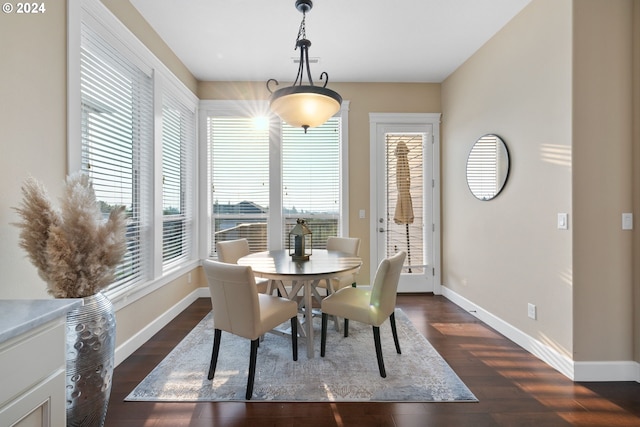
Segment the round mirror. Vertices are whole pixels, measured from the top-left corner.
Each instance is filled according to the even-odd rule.
[[[466,168],[467,183],[472,194],[477,198],[484,201],[494,199],[500,192],[506,183],[509,172],[509,154],[505,143],[499,136],[492,134],[488,134],[483,136],[476,141],[471,150],[468,157]]]

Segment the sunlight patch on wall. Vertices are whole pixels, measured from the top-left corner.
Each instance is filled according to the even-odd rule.
[[[572,269],[570,268],[565,269],[567,270],[562,271],[559,273],[559,277],[563,283],[565,283],[571,287],[572,285],[573,287],[573,278]]]
[[[540,149],[540,155],[542,161],[564,167],[571,168],[572,162],[571,151],[571,147],[566,145],[552,144],[541,144]]]

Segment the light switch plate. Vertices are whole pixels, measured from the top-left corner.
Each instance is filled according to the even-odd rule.
[[[631,213],[623,213],[622,216],[622,229],[625,230],[632,230],[633,228],[633,214]]]
[[[566,213],[558,213],[557,218],[557,228],[563,230],[567,230],[568,228],[568,214]]]
[[[534,320],[537,320],[537,309],[536,305],[532,304],[533,303],[528,303],[528,317]]]

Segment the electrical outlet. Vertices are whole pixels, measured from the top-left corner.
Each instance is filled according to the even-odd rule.
[[[633,214],[631,213],[623,213],[622,216],[622,229],[625,230],[632,230],[633,228]]]
[[[532,319],[536,320],[537,316],[537,310],[535,305],[530,303],[528,305],[528,317]]]

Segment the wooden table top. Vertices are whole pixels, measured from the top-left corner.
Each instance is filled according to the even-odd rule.
[[[243,257],[238,260],[239,265],[251,266],[254,273],[265,277],[282,278],[288,277],[295,278],[304,276],[306,279],[348,273],[360,267],[363,264],[361,259],[339,251],[313,250],[309,260],[305,261],[293,261],[287,250],[277,250],[254,253]]]

